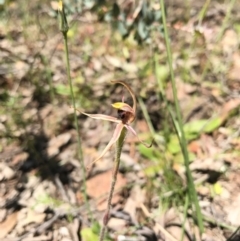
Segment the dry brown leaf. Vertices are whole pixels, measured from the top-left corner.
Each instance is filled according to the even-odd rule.
[[[70,132],[66,132],[68,133],[64,133],[56,137],[52,138],[49,142],[49,146],[53,146],[57,148],[59,148],[64,145],[67,144],[71,137],[71,136]]]
[[[106,210],[107,204],[107,199],[105,198],[104,200],[100,200],[97,204],[97,210],[101,212],[102,211]],[[121,196],[117,194],[116,194],[114,195],[113,195],[111,203],[111,205],[114,205],[120,202],[121,200]]]
[[[27,237],[21,240],[24,241],[47,241],[52,240],[51,234],[50,231],[48,235],[43,235],[34,237],[33,238],[31,234]],[[64,241],[64,239],[61,240]]]
[[[224,104],[223,109],[222,107],[221,118],[224,120],[228,117],[229,113],[230,112],[240,106],[240,99],[236,98],[237,99],[232,99]]]
[[[239,226],[240,224],[240,204],[239,206],[240,200],[240,194],[236,194],[238,195],[229,203],[230,204],[224,207],[224,208],[227,214],[227,221],[231,223],[233,225]]]
[[[8,166],[4,163],[0,163],[0,181],[7,179],[6,180],[12,179],[15,175],[15,171]]]
[[[234,53],[233,56],[233,65],[229,72],[228,77],[230,80],[235,81],[240,81],[239,68],[240,70],[240,53],[238,52],[236,53]]]
[[[42,113],[42,117],[43,116],[45,115],[43,125],[43,130],[45,134],[47,137],[51,137],[55,135],[55,134],[59,132],[59,128],[60,124],[63,128],[63,121],[66,117],[68,115],[72,113],[73,111],[74,110],[67,105],[62,105],[61,107],[55,106],[51,110],[50,106],[48,110],[46,110],[46,113]]]
[[[166,223],[164,224],[175,223],[179,222],[179,217],[175,209],[173,208],[171,208],[165,211],[161,221],[164,222]],[[160,216],[157,218],[161,218],[161,214]]]
[[[29,156],[30,155],[26,152],[23,152],[17,155],[13,158],[12,163],[13,165],[20,164],[21,164],[25,161],[26,161]]]
[[[105,57],[108,63],[114,67],[117,68],[121,68],[122,66],[122,61],[118,58],[113,56],[107,55]]]
[[[167,231],[175,238],[177,239],[175,240],[179,240],[179,237],[181,237],[182,233],[181,223],[173,225],[172,225],[167,228]],[[188,240],[187,236],[184,235],[183,240],[184,241],[189,241],[189,238]],[[168,240],[170,240],[169,238]]]
[[[113,78],[114,80],[114,74],[111,72],[106,72],[108,73],[101,74],[100,77],[96,79],[96,83],[98,83],[100,85],[104,83],[110,82]]]
[[[64,133],[58,136],[53,138],[49,141],[48,146],[47,152],[49,157],[52,157],[58,154],[59,152],[59,148],[68,143],[71,138],[71,133],[67,132],[68,133]]]
[[[105,172],[95,176],[89,180],[87,182],[87,194],[93,198],[98,198],[104,195],[108,194],[110,188],[112,177],[112,170]],[[122,188],[126,185],[126,180],[123,175],[119,173],[117,179],[115,190],[118,190]]]
[[[179,100],[182,100],[186,98],[189,98],[189,94],[190,94],[196,91],[196,87],[190,84],[182,82],[179,78],[177,81],[177,96]],[[166,94],[167,99],[171,101],[173,101],[174,100],[173,95],[171,84],[170,82],[167,87]]]
[[[67,227],[63,226],[64,227],[60,227],[59,230],[59,234],[63,237],[69,237],[70,235],[69,231]]]
[[[224,52],[226,53],[230,53],[235,50],[237,49],[239,43],[238,39],[238,35],[237,34],[234,30],[230,29],[226,31],[221,42],[222,47]]]
[[[97,72],[101,71],[102,67],[102,62],[97,59],[98,58],[93,58],[91,61],[93,69]]]
[[[108,223],[108,227],[113,230],[117,231],[121,231],[126,225],[126,223],[127,225],[126,220],[117,218],[111,218]]]
[[[50,156],[50,158],[55,156],[59,154],[60,151],[58,150],[60,149],[54,146],[50,146],[49,148],[48,146],[47,153],[49,158]]]
[[[139,132],[149,132],[149,128],[146,121],[144,120],[137,120],[136,126],[137,124],[137,130],[138,128]]]
[[[40,110],[40,115],[42,119],[45,119],[51,112],[53,108],[53,105],[49,104],[47,105]]]
[[[215,155],[215,154],[219,153],[220,149],[216,144],[214,140],[211,136],[206,134],[202,134],[200,138],[200,145],[204,155],[211,156]]]
[[[128,73],[136,73],[138,71],[138,67],[135,65],[137,64],[125,62],[122,64],[122,69]]]
[[[124,211],[128,213],[133,221],[137,222],[136,211],[137,208],[145,201],[146,197],[146,190],[141,189],[140,186],[137,185],[132,188],[130,196],[125,204]]]
[[[15,76],[16,78],[20,79],[24,77],[29,69],[29,65],[22,61],[18,61],[14,64]]]
[[[103,195],[108,193],[108,191],[109,191],[112,178],[112,170],[105,172],[95,176],[87,181],[87,191],[88,195],[94,198],[98,198]],[[116,190],[125,186],[126,184],[126,180],[123,176],[123,175],[119,173],[118,175],[116,184],[115,189]]]
[[[124,207],[124,211],[130,215],[131,219],[134,223],[137,222],[136,212],[137,206],[138,208],[138,203],[130,197],[129,197],[126,202]]]
[[[58,6],[59,8],[58,4],[58,1],[51,1],[50,3],[53,10],[58,11]]]
[[[199,142],[197,141],[193,141],[188,145],[188,149],[190,152],[197,153],[200,151],[201,151],[201,146]]]
[[[3,222],[5,220],[7,213],[7,209],[0,209],[0,222]]]
[[[27,215],[27,217],[23,220],[22,221],[22,226],[25,226],[31,223],[42,223],[44,220],[46,216],[46,214],[44,213],[38,213],[30,209],[29,208]]]
[[[0,231],[1,229],[0,235],[0,239],[6,237],[7,234],[14,228],[17,223],[17,218],[18,212],[13,212],[15,213],[10,214],[6,219],[4,222],[0,223]]]

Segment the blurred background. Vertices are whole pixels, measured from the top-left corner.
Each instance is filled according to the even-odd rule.
[[[240,225],[240,117],[240,2],[235,0],[219,1],[215,0],[197,1],[189,0],[165,1],[165,10],[161,9],[159,1],[129,0],[110,1],[98,0],[65,0],[64,5],[69,25],[68,40],[71,78],[77,107],[89,113],[99,113],[118,117],[111,104],[125,98],[125,103],[132,104],[131,96],[121,85],[111,85],[111,80],[124,80],[132,87],[138,100],[137,117],[133,125],[141,140],[149,144],[154,136],[154,145],[149,149],[142,145],[135,136],[128,134],[124,144],[119,173],[114,196],[106,240],[163,240],[169,241],[192,240],[219,241],[224,240],[239,240],[234,232]],[[79,133],[76,131],[70,91],[67,76],[63,36],[59,29],[57,1],[20,1],[0,0],[0,235],[0,240],[73,240],[98,241],[99,226],[106,207],[106,200],[110,185],[115,152],[113,148],[99,161],[84,173],[80,161],[86,166],[94,160],[110,140],[115,127],[113,123],[92,119],[78,113]],[[188,200],[184,162],[175,128],[168,109],[173,107],[173,96],[163,30],[162,11],[166,13],[175,79],[191,164],[190,168],[193,176],[204,221],[204,232],[201,238]],[[82,156],[79,161],[77,138],[78,134],[81,141]],[[84,190],[87,194],[88,202],[84,198]]]

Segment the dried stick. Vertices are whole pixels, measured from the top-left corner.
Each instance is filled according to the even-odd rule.
[[[145,215],[147,217],[151,219],[155,222],[158,229],[171,241],[179,241],[174,237],[163,227],[157,222],[156,222],[152,216],[152,214],[151,214],[143,203],[142,204],[141,202],[140,207]]]

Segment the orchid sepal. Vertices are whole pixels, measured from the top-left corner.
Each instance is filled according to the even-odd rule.
[[[104,120],[113,122],[118,123],[119,123],[122,121],[117,118],[112,116],[101,114],[91,114],[80,111],[81,114],[82,112],[82,114],[90,117],[94,119]]]
[[[153,138],[150,144],[148,144],[146,143],[141,140],[138,136],[135,130],[129,125],[126,124],[124,125],[126,129],[132,133],[133,135],[137,137],[138,141],[146,147],[149,148],[152,146],[154,140]]]
[[[123,124],[122,123],[118,123],[115,129],[112,137],[108,144],[104,149],[98,158],[93,161],[90,165],[90,166],[92,165],[103,157],[106,153],[112,146],[115,142],[116,143],[120,136],[123,128],[125,128]]]

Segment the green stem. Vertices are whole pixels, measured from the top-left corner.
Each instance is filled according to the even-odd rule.
[[[118,169],[119,171],[120,159],[121,153],[127,131],[125,127],[124,127],[116,144],[116,151],[115,164],[112,175],[112,180],[109,194],[107,202],[107,209],[104,215],[103,220],[103,225],[100,234],[99,241],[103,241],[104,239],[105,234],[107,226],[108,220],[109,222],[109,217],[111,209],[111,203],[117,179]]]
[[[186,175],[188,183],[188,190],[190,198],[194,203],[197,216],[197,220],[200,232],[202,234],[204,229],[203,224],[202,216],[199,204],[197,195],[194,184],[192,175],[189,166],[189,159],[186,140],[183,128],[183,124],[181,115],[180,110],[179,103],[177,98],[177,94],[175,78],[173,70],[172,61],[172,56],[170,47],[168,31],[166,22],[165,9],[164,0],[160,0],[160,4],[162,11],[162,18],[164,30],[164,35],[166,46],[167,53],[171,79],[172,85],[172,89],[174,97],[174,101],[177,119],[179,124],[180,139],[181,143],[181,147],[184,158],[184,162],[186,170]]]
[[[69,53],[68,46],[68,42],[67,31],[63,31],[63,32],[65,51],[66,65],[67,69],[67,73],[68,81],[70,88],[71,95],[73,108],[74,110],[74,117],[75,125],[77,133],[78,154],[78,156],[80,163],[82,172],[83,180],[83,188],[84,200],[87,206],[88,213],[90,214],[91,222],[93,218],[92,215],[90,208],[90,205],[88,201],[87,195],[86,180],[86,171],[83,160],[83,156],[81,142],[79,134],[79,127],[77,118],[76,107],[75,97],[74,95],[72,81],[70,73]]]

